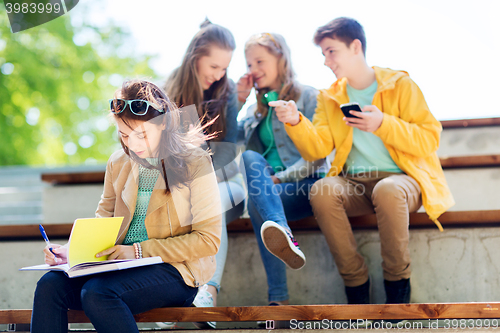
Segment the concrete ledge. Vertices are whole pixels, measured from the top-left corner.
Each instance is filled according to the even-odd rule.
[[[500,155],[498,150],[483,155],[471,156],[456,156],[441,159],[450,188],[455,197],[456,205],[450,208],[450,211],[500,210],[500,205],[495,195],[500,183]],[[104,171],[93,170],[89,172],[79,171],[75,172],[44,173],[41,177],[55,185],[43,187],[43,224],[63,224],[71,222],[77,218],[94,216],[103,188]],[[417,217],[412,217],[412,227],[430,227],[434,224],[424,215]],[[229,227],[234,231],[239,230],[242,224],[245,231],[251,230],[250,226],[236,222]],[[373,219],[367,226],[360,222],[361,229],[367,227],[372,228],[376,225]],[[354,222],[354,227],[358,229],[358,223]],[[317,228],[313,220],[313,229]],[[422,207],[418,212],[424,212]],[[310,229],[307,225],[304,230]],[[462,190],[467,187],[467,191]]]
[[[497,274],[500,270],[500,228],[445,228],[444,232],[440,232],[435,228],[410,230],[410,253],[412,261],[412,303],[483,302],[500,301],[500,278]],[[320,304],[346,304],[346,299],[343,282],[339,274],[323,235],[316,231],[301,231],[294,234],[307,258],[306,267],[297,271],[287,269],[287,282],[291,304],[299,305]],[[222,287],[217,300],[219,306],[267,306],[268,287],[265,273],[254,233],[239,232],[229,234],[229,250],[221,284]],[[0,251],[7,259],[3,264],[0,273],[0,309],[28,309],[32,306],[34,290],[37,282],[44,272],[29,272],[17,271],[21,267],[43,263],[43,255],[41,251],[46,244],[39,238],[26,241],[0,241]],[[360,254],[365,258],[373,283],[371,298],[373,304],[384,304],[385,300],[380,242],[377,230],[359,230],[354,233]]]

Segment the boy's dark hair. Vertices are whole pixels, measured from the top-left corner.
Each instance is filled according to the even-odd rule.
[[[348,46],[356,39],[360,40],[362,45],[363,54],[366,56],[366,39],[363,27],[355,20],[351,18],[343,17],[334,19],[325,25],[318,28],[315,33],[314,38],[314,42],[317,46],[325,38],[330,38],[339,40],[343,42]]]

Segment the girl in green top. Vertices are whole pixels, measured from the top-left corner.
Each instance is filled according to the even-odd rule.
[[[248,209],[257,239],[268,280],[270,304],[288,304],[285,264],[294,269],[301,269],[305,264],[305,256],[294,239],[287,221],[300,219],[312,215],[308,197],[309,190],[313,183],[320,178],[324,161],[308,162],[301,158],[300,154],[286,133],[283,124],[277,118],[273,108],[267,104],[278,99],[292,103],[296,103],[298,108],[307,118],[311,119],[315,111],[318,91],[311,87],[300,85],[295,79],[291,64],[290,51],[283,37],[277,34],[265,33],[250,37],[245,46],[245,54],[249,72],[238,81],[239,102],[245,102],[251,90],[255,88],[257,95],[257,105],[250,106],[247,116],[241,123],[241,127],[244,132],[246,151],[242,154],[243,173],[246,177],[248,193]]]

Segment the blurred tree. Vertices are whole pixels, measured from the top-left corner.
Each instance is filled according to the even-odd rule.
[[[128,33],[111,23],[98,27],[86,25],[81,17],[86,14],[83,8],[77,18],[65,15],[43,25],[15,34],[11,33],[6,13],[0,13],[0,165],[53,165],[105,162],[113,151],[118,147],[114,128],[108,118],[108,101],[125,78],[142,78],[151,80],[155,75],[148,65],[149,57],[134,55],[134,46]]]

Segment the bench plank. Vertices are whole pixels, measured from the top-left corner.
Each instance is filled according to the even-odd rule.
[[[233,322],[246,321],[283,320],[295,319],[300,320],[327,320],[371,319],[377,320],[384,319],[412,319],[416,320],[429,319],[467,319],[472,318],[477,319],[500,318],[500,302],[492,303],[425,303],[403,304],[331,305],[299,305],[275,306],[225,307],[199,308],[192,307],[176,308],[159,308],[135,315],[136,322],[150,322],[173,321],[179,322],[210,321]],[[30,323],[31,310],[0,310],[0,324],[17,323],[15,324]],[[68,314],[69,323],[88,323],[89,319],[85,316],[84,312],[71,310]]]
[[[483,226],[496,226],[500,225],[500,210],[486,210],[482,211],[449,211],[440,216],[439,220],[443,227],[466,227],[470,226],[474,227]],[[376,216],[373,214],[355,217],[351,217],[350,220],[353,229],[373,229],[377,228]],[[410,213],[410,228],[435,228],[434,222],[430,219],[426,213]],[[312,216],[301,220],[288,222],[290,226],[294,231],[319,230],[316,220]],[[249,219],[239,219],[230,223],[227,227],[228,231],[235,232],[253,232],[251,223]]]
[[[103,183],[105,171],[96,171],[94,172],[81,172],[59,173],[50,173],[42,174],[41,177],[42,181],[50,183],[54,185],[59,184],[88,184]]]
[[[182,321],[252,321],[275,320],[288,320],[292,319],[303,320],[321,320],[325,319],[334,320],[363,319],[422,319],[455,318],[500,318],[500,303],[452,303],[424,304],[379,304],[357,305],[300,305],[278,306],[238,307],[192,308],[170,308],[152,310],[137,316],[136,319],[143,321]],[[168,315],[167,319],[162,316]]]
[[[445,121],[441,121],[442,127],[445,128],[456,128],[477,127],[492,126],[496,126],[500,125],[500,117],[496,117],[492,118],[485,118],[467,119],[449,120]]]
[[[500,155],[478,155],[476,156],[468,156],[456,157],[440,158],[441,165],[444,169],[463,168],[493,167],[497,167],[500,166]]]
[[[494,227],[500,225],[500,210],[485,210],[483,211],[453,211],[445,212],[439,219],[440,223],[445,227]],[[0,225],[0,240],[15,240],[42,239],[37,225]],[[51,239],[63,238],[68,239],[73,224],[69,223],[67,224],[47,224],[43,226]],[[377,223],[375,214],[356,217],[351,217],[350,219],[353,229],[377,229]],[[435,224],[428,217],[426,213],[412,213],[410,216],[410,228],[436,228]],[[297,221],[291,221],[290,226],[295,231],[320,231],[315,219],[313,216]],[[227,228],[229,232],[254,232],[249,218],[240,218],[230,223]]]
[[[32,239],[40,239],[41,241],[41,236],[38,224],[33,225],[0,225],[0,240]],[[56,239],[57,238],[69,238],[69,237],[73,224],[69,223],[70,224],[45,224],[44,228],[49,237]]]

